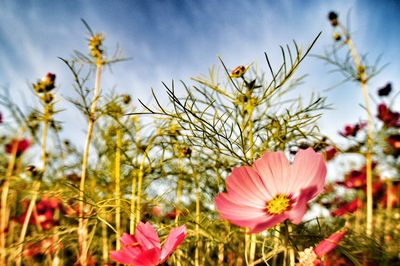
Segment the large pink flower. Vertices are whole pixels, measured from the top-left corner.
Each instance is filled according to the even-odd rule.
[[[186,229],[185,225],[172,229],[165,241],[164,245],[161,250],[160,241],[156,231],[150,223],[144,223],[140,222],[136,228],[134,236],[124,233],[120,238],[121,250],[117,251],[111,251],[110,255],[112,259],[121,263],[130,265],[141,266],[153,266],[158,265],[166,261],[168,257],[184,239],[186,235]]]
[[[310,147],[306,150],[300,150],[296,155],[292,166],[282,152],[267,152],[259,159],[255,161],[252,167],[246,166],[234,168],[230,176],[228,176],[226,181],[227,193],[219,193],[215,200],[215,204],[221,218],[225,219],[238,226],[250,228],[250,233],[256,233],[282,222],[288,219],[296,224],[300,223],[307,209],[307,203],[323,191],[326,174],[326,165],[321,154],[316,153]]]

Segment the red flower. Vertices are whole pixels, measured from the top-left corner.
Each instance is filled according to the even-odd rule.
[[[366,123],[365,122],[361,122],[354,125],[346,125],[343,131],[338,133],[344,137],[348,137],[350,136],[355,137],[359,131],[365,127],[366,125]]]
[[[30,145],[30,144],[29,140],[25,139],[20,140],[14,139],[10,142],[11,143],[6,144],[5,149],[6,153],[11,154],[12,154],[13,150],[13,149],[17,144],[16,150],[16,154],[17,156],[21,154],[27,150]]]
[[[384,103],[378,105],[378,113],[377,118],[378,118],[388,127],[400,127],[400,113],[391,111]]]
[[[55,209],[59,209],[60,203],[58,199],[54,198],[50,198],[45,195],[36,205],[36,210],[32,214],[29,221],[29,224],[40,224],[43,230],[47,230],[54,226],[58,224],[58,221],[54,217]],[[21,216],[16,219],[19,223],[23,224],[26,218],[27,212],[26,210]]]
[[[161,248],[159,237],[153,226],[149,223],[144,223],[140,222],[136,228],[134,236],[125,233],[121,236],[120,241],[122,249],[117,251],[111,251],[110,255],[112,259],[118,262],[130,265],[153,266],[161,264],[165,262],[170,254],[171,254],[184,239],[186,235],[186,229],[185,225],[172,229],[164,243],[164,246]]]
[[[332,146],[328,146],[325,150],[326,158],[327,161],[332,160],[335,156],[337,153],[338,152],[336,148]]]
[[[176,218],[177,214],[177,210],[175,209],[171,211],[164,215],[166,216],[163,216],[167,219],[174,220]]]
[[[340,181],[336,182],[337,184],[342,185],[347,188],[363,188],[366,184],[366,173],[363,168],[362,170],[353,170],[346,175],[345,177],[345,181]]]
[[[357,209],[362,208],[363,204],[363,203],[358,197],[350,202],[346,203],[343,203],[339,205],[338,209],[335,210],[331,212],[331,215],[335,217],[341,216],[347,213],[352,213],[356,211]]]
[[[400,155],[400,134],[395,134],[390,136],[386,139],[387,143],[391,146],[392,150],[393,153],[392,153],[395,158],[399,157]]]

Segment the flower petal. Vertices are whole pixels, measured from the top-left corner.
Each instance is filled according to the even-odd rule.
[[[135,266],[152,266],[159,265],[160,263],[160,255],[161,251],[160,249],[155,247],[144,251],[135,258],[133,264]]]
[[[252,227],[253,225],[261,222],[268,218],[268,214],[266,213],[265,208],[257,208],[248,206],[244,206],[232,201],[227,193],[220,193],[215,199],[215,204],[218,211],[221,219],[227,219],[232,223],[238,226],[247,227]]]
[[[263,183],[270,193],[272,197],[278,194],[286,194],[288,182],[289,182],[290,167],[289,162],[285,156],[282,152],[266,152],[263,156],[255,161],[253,167],[258,172],[262,179]]]
[[[166,261],[168,257],[177,247],[184,239],[186,236],[186,226],[184,225],[179,227],[178,227],[171,230],[162,248],[161,253],[160,261],[159,263],[161,264]]]
[[[230,195],[227,193],[219,193],[219,195],[215,198],[215,202],[216,208],[221,215],[229,214],[240,217],[247,217],[248,219],[252,219],[260,216],[261,215],[265,215],[265,207],[259,208],[261,207],[255,207],[241,204],[240,202],[237,202],[230,198]]]
[[[145,223],[141,222],[137,225],[135,232],[135,237],[142,247],[142,248],[147,249],[157,248],[160,249],[160,241],[156,231],[153,226],[149,223]]]
[[[316,188],[314,195],[311,195],[311,198],[313,198],[323,191],[327,169],[322,155],[315,152],[311,147],[306,150],[300,150],[296,155],[292,166],[290,170],[290,180],[288,183],[288,192],[292,192],[294,197],[298,197],[297,193],[298,194],[302,189],[315,186]]]
[[[314,185],[314,187],[311,187],[301,190],[300,194],[293,206],[292,209],[287,212],[289,216],[289,219],[295,224],[299,224],[304,216],[306,211],[307,211],[307,205],[308,201],[312,199],[317,189]]]
[[[131,234],[125,233],[119,238],[122,248],[122,249],[125,253],[126,254],[132,256],[130,257],[134,257],[141,253],[143,250],[143,248],[139,243],[135,237],[130,235]]]
[[[110,255],[111,259],[112,259],[120,263],[127,264],[134,264],[135,260],[135,257],[133,257],[128,253],[124,251],[126,250],[121,250],[117,251],[110,251]]]
[[[258,233],[268,228],[270,228],[286,220],[288,217],[287,213],[282,213],[284,214],[268,216],[270,217],[266,220],[253,226],[249,232],[249,233],[253,234],[254,233]]]
[[[249,203],[246,205],[254,205],[263,206],[267,200],[271,198],[270,194],[264,185],[261,178],[256,171],[252,168],[247,166],[239,167],[233,169],[231,175],[228,176],[226,180],[227,192],[234,198],[238,201],[245,203],[245,202]]]
[[[320,242],[314,249],[315,254],[320,257],[326,254],[332,250],[338,245],[339,241],[343,238],[346,233],[346,232],[344,229],[333,234],[326,239]]]

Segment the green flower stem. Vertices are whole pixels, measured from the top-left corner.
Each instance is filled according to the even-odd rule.
[[[242,131],[246,135],[244,136],[246,140],[245,143],[248,144],[249,152],[248,156],[246,156],[251,163],[254,158],[254,153],[253,148],[254,144],[253,135],[253,116],[255,99],[252,94],[252,89],[247,81],[246,81],[242,75],[242,79],[246,87],[246,93],[245,91],[247,101],[242,103],[242,114],[243,118],[242,123]],[[247,245],[249,254],[248,263],[249,265],[253,265],[255,259],[257,239],[257,234],[253,234],[249,237],[244,238],[251,243]],[[247,147],[244,147],[245,151]],[[247,254],[247,248],[246,251]],[[246,261],[247,263],[247,258]]]
[[[8,163],[8,166],[6,171],[5,180],[2,186],[1,202],[0,219],[0,266],[6,265],[6,238],[5,229],[7,229],[9,212],[7,207],[7,203],[9,188],[9,180],[12,175],[16,160],[16,156],[18,147],[18,141],[15,141],[12,146],[10,159]]]
[[[193,174],[196,191],[196,213],[195,220],[196,224],[195,229],[196,242],[195,253],[195,266],[199,266],[199,245],[200,245],[199,241],[200,235],[200,227],[199,229],[200,221],[200,212],[201,214],[200,205],[200,191],[198,179],[198,174],[195,168],[192,163]]]
[[[109,258],[108,239],[107,228],[107,224],[103,222],[102,224],[101,222],[102,230],[102,255],[103,265],[107,265]],[[119,235],[116,240],[118,244],[119,240]]]
[[[116,250],[120,250],[120,241],[118,241],[119,238],[121,234],[121,202],[120,181],[120,176],[121,160],[122,138],[121,128],[118,124],[118,126],[116,130],[116,143],[115,164],[115,185],[116,207],[115,221],[116,225]]]
[[[130,234],[133,235],[135,231],[135,225],[136,221],[135,217],[136,211],[135,197],[136,197],[137,177],[137,171],[135,171],[133,175],[132,181],[131,184],[132,189],[131,193],[130,214]],[[138,162],[138,157],[140,145],[140,125],[139,121],[136,116],[135,118],[134,116],[135,133],[136,151],[136,162]]]
[[[352,41],[349,37],[345,41],[349,49],[353,59],[355,67],[358,73],[360,83],[364,99],[365,108],[367,112],[367,150],[365,155],[366,161],[367,190],[367,221],[366,232],[368,236],[371,236],[373,232],[373,194],[372,187],[373,183],[372,176],[372,144],[373,146],[372,137],[372,118],[369,103],[369,99],[367,87],[367,82],[365,72],[365,67],[363,66]],[[347,33],[346,36],[349,36]]]
[[[41,171],[42,171],[41,175],[42,175],[40,179],[34,182],[33,187],[33,194],[29,204],[23,225],[21,231],[18,248],[17,254],[22,254],[17,257],[16,266],[20,266],[22,261],[22,255],[24,244],[25,239],[29,223],[32,213],[35,207],[35,205],[39,192],[41,184],[41,179],[45,172],[47,162],[46,153],[47,131],[48,133],[49,120],[51,119],[51,115],[49,111],[49,105],[45,105],[44,110],[43,124],[43,128],[41,142],[41,154],[42,166]],[[38,226],[39,230],[41,230],[40,223]]]
[[[136,225],[140,222],[141,216],[141,204],[142,188],[144,173],[144,166],[146,159],[147,156],[152,147],[152,145],[157,135],[155,135],[151,137],[143,154],[142,160],[141,161],[139,170],[138,175],[137,194],[136,211]],[[132,228],[132,222],[131,224],[131,231],[135,231]],[[132,200],[134,197],[134,195],[132,195]],[[132,191],[133,193],[133,188]]]
[[[89,149],[95,120],[95,115],[97,103],[100,93],[100,81],[102,65],[99,61],[97,64],[95,83],[95,87],[93,99],[91,106],[89,117],[87,133],[83,155],[82,166],[82,170],[80,183],[79,198],[79,221],[78,230],[79,252],[79,258],[78,260],[81,266],[87,266],[87,253],[89,249],[87,239],[87,221],[84,217],[85,209],[85,183],[87,174],[88,160]]]
[[[278,250],[278,249],[280,245],[280,232],[281,228],[280,224],[279,224],[275,226],[274,236],[274,250]],[[275,255],[273,258],[272,266],[276,266],[277,264],[277,260],[278,256]],[[278,252],[277,254],[279,254]]]

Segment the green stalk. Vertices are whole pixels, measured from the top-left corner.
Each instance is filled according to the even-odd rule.
[[[6,265],[6,238],[5,229],[7,228],[9,212],[8,214],[7,202],[9,189],[9,180],[12,175],[16,160],[16,156],[19,143],[17,139],[13,145],[11,151],[11,155],[6,172],[5,180],[2,186],[1,202],[0,219],[0,266]]]
[[[372,176],[372,148],[373,144],[372,137],[372,118],[369,103],[369,99],[367,87],[367,82],[365,72],[365,68],[362,64],[359,56],[351,39],[348,33],[346,28],[341,25],[342,30],[346,38],[345,42],[347,45],[352,56],[355,67],[356,68],[364,99],[365,108],[367,112],[367,150],[365,156],[366,160],[367,192],[367,214],[366,235],[371,236],[373,232],[373,194],[372,187],[373,183]]]
[[[108,241],[107,228],[107,224],[103,222],[101,223],[102,229],[102,255],[103,265],[107,265],[109,257]],[[119,242],[117,237],[117,243]]]
[[[121,157],[122,142],[122,138],[121,129],[119,125],[116,131],[116,139],[117,137],[116,144],[115,165],[115,183],[116,205],[116,212],[115,216],[116,230],[116,250],[120,250],[120,243],[118,240],[121,234],[121,204],[120,179]]]
[[[81,266],[87,266],[87,253],[89,249],[87,239],[87,221],[84,217],[84,212],[85,206],[84,202],[85,198],[85,183],[87,174],[88,160],[89,149],[95,120],[95,115],[97,103],[100,93],[100,82],[102,63],[97,61],[97,66],[95,82],[95,88],[93,100],[91,106],[89,117],[87,133],[83,155],[82,168],[81,178],[80,182],[79,199],[79,221],[78,230],[79,252],[79,256],[78,260]]]
[[[146,158],[152,146],[152,144],[155,139],[156,135],[152,136],[154,137],[151,137],[143,155],[139,170],[138,177],[138,189],[137,193],[136,212],[136,223],[137,225],[140,221],[141,217],[141,204],[142,186],[144,174],[144,166]],[[134,198],[134,195],[132,195],[133,197],[131,198]]]
[[[46,169],[47,160],[46,155],[46,150],[47,134],[50,117],[51,115],[49,111],[49,105],[45,104],[44,113],[43,128],[41,142],[41,149],[42,171],[40,179],[35,181],[33,185],[33,194],[29,204],[23,225],[21,231],[17,253],[19,256],[17,257],[16,266],[20,266],[22,261],[22,254],[26,235],[30,219],[35,206],[36,201],[38,196],[41,184],[41,178],[44,174]]]
[[[274,239],[274,250],[277,250],[279,248],[280,242],[280,236],[281,238],[280,234],[281,234],[280,232],[281,228],[280,224],[279,224],[275,226]],[[277,258],[279,258],[275,255],[273,258],[272,266],[276,266],[277,264]]]
[[[136,211],[135,210],[136,205],[135,202],[136,193],[137,181],[137,176],[136,171],[133,176],[131,185],[132,189],[131,195],[130,212],[130,234],[134,236],[135,228],[135,221],[136,223],[135,215]],[[138,162],[138,157],[140,145],[140,125],[138,119],[137,120],[135,116],[134,118],[135,132],[136,152],[136,162]]]
[[[195,266],[199,266],[199,248],[200,232],[199,228],[200,220],[200,190],[199,185],[197,172],[194,167],[193,165],[192,165],[194,181],[195,182],[196,194],[196,213],[195,220],[196,224],[195,229],[196,242],[195,253]],[[219,261],[221,260],[220,255],[218,256]],[[223,260],[223,251],[222,254],[222,259],[221,263]]]

